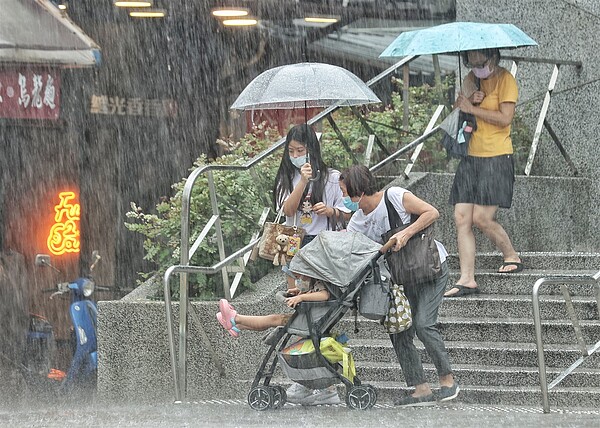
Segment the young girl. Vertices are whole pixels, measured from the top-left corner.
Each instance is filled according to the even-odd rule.
[[[269,328],[286,325],[291,315],[287,314],[277,314],[253,316],[243,315],[237,313],[232,305],[225,299],[221,299],[219,303],[219,311],[216,315],[217,320],[232,337],[237,338],[242,330],[263,331]],[[290,288],[287,292],[289,297],[285,297],[285,303],[288,307],[293,308],[302,301],[325,301],[329,299],[330,295],[323,282],[303,275],[295,274],[300,281],[296,283],[297,287]]]
[[[305,123],[293,127],[287,134],[283,156],[276,177],[273,191],[275,207],[279,210],[282,206],[286,217],[286,225],[295,225],[305,230],[305,235],[302,242],[301,247],[308,243],[321,231],[330,229],[329,219],[334,213],[334,207],[343,212],[347,212],[342,201],[342,195],[339,185],[339,171],[328,168],[321,158],[320,144],[313,129]],[[295,279],[284,266],[284,270],[288,275],[288,288],[293,289],[295,285]]]

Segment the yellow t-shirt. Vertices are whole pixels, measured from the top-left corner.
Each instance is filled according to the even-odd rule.
[[[477,129],[473,134],[469,143],[468,155],[479,157],[490,157],[513,153],[512,141],[510,135],[511,129],[511,125],[502,127],[486,122],[479,118],[476,118],[477,124]],[[503,68],[499,68],[499,73],[492,77],[480,80],[480,90],[485,93],[485,97],[480,107],[487,110],[499,111],[500,104],[504,102],[509,102],[516,103],[518,96],[518,89],[516,81],[512,74]],[[472,72],[465,79],[474,79]]]

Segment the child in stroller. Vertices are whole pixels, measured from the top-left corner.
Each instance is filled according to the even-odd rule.
[[[278,327],[268,342],[270,346],[260,366],[248,395],[248,403],[255,411],[281,407],[287,400],[286,391],[281,385],[270,386],[276,367],[280,362],[283,373],[291,380],[310,389],[324,389],[342,383],[346,386],[346,406],[355,409],[367,409],[375,404],[377,397],[376,391],[372,386],[364,384],[355,376],[354,363],[350,351],[337,341],[332,329],[351,307],[356,307],[356,300],[365,281],[376,269],[381,246],[361,234],[324,231],[297,253],[290,265],[290,270],[302,279],[301,284],[307,291],[299,288],[294,296],[286,298],[285,303],[296,310],[290,315],[247,316],[238,314],[226,300],[221,300],[217,317],[220,324],[234,337],[238,337],[241,330],[264,330],[270,327]],[[287,346],[292,337],[295,342]]]
[[[286,325],[291,315],[287,314],[278,314],[251,316],[238,314],[232,305],[225,299],[221,299],[219,303],[219,311],[216,315],[217,320],[232,337],[237,338],[242,330],[263,331],[269,328]],[[299,281],[296,281],[297,288],[288,289],[284,298],[284,303],[291,308],[295,308],[300,302],[317,301],[327,301],[331,295],[322,281],[299,274],[294,274]]]

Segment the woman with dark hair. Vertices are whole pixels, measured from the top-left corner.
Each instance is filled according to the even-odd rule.
[[[301,247],[310,242],[320,232],[331,228],[329,218],[333,216],[336,209],[340,212],[346,212],[342,200],[342,195],[339,185],[339,171],[328,168],[322,159],[319,141],[316,134],[312,128],[306,124],[295,125],[288,133],[284,148],[284,154],[277,172],[273,191],[275,208],[279,210],[282,206],[287,225],[297,225],[305,230],[305,234]],[[289,275],[288,288],[295,288],[294,275]]]
[[[467,156],[461,160],[456,172],[450,198],[450,204],[454,205],[454,214],[457,231],[457,240],[461,274],[455,285],[446,292],[445,297],[459,297],[479,292],[475,278],[475,236],[473,232],[473,225],[481,230],[502,253],[503,262],[498,270],[499,273],[515,273],[523,270],[523,264],[504,228],[495,219],[499,207],[510,208],[513,194],[514,172],[513,148],[510,134],[518,93],[517,83],[509,71],[499,66],[500,54],[498,49],[471,50],[463,53],[463,62],[472,70],[464,79],[462,93],[458,96],[455,107],[476,117],[477,126],[470,139]]]
[[[443,245],[436,241],[441,264],[441,276],[436,280],[414,284],[402,284],[411,307],[413,322],[410,328],[400,333],[390,334],[390,338],[401,366],[407,385],[415,388],[413,393],[394,400],[394,404],[400,406],[419,406],[434,405],[438,400],[443,402],[455,399],[459,392],[459,386],[455,381],[443,339],[436,325],[439,310],[448,278],[448,268],[446,262],[447,253]],[[340,177],[340,185],[346,207],[355,212],[348,223],[347,230],[362,233],[373,240],[383,244],[383,235],[391,229],[384,191],[378,191],[375,178],[366,166],[355,165],[343,172]],[[417,215],[418,219],[394,235],[396,242],[392,250],[399,251],[411,237],[437,220],[439,213],[436,208],[401,187],[389,187],[386,196],[403,224],[411,223],[411,215]],[[426,379],[419,352],[413,343],[415,335],[420,339],[437,370],[440,386],[438,394],[434,395]]]

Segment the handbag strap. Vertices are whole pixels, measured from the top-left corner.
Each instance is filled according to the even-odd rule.
[[[284,209],[283,204],[277,214],[276,219],[275,217],[274,223],[279,224],[282,216],[283,216]],[[293,226],[296,231],[298,228],[298,224],[297,226],[298,220],[298,214],[297,211],[294,215],[294,222]]]
[[[384,193],[384,198],[388,213],[388,217],[390,225],[390,230],[397,228],[404,224],[400,220],[399,214],[389,199],[387,193],[389,189],[386,189]],[[419,216],[415,214],[411,214],[411,223],[413,223],[417,220]]]

